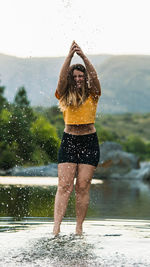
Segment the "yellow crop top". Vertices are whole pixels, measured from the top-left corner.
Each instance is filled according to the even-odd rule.
[[[79,124],[87,124],[94,123],[95,121],[96,112],[99,96],[95,98],[91,95],[89,95],[89,96],[85,102],[81,105],[78,107],[71,106],[67,107],[65,111],[63,113],[65,124],[70,124],[74,125]],[[56,98],[60,99],[59,95],[57,91],[57,89],[55,93]]]

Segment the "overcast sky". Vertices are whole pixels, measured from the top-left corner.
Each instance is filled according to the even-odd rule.
[[[76,40],[86,54],[145,54],[150,55],[150,37],[149,33],[150,21],[150,0],[0,0],[0,53],[15,55],[21,57],[63,56],[67,54],[72,40]]]

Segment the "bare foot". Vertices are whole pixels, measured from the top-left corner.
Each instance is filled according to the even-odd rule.
[[[82,233],[82,226],[76,226],[76,235],[82,235],[83,231]]]
[[[58,235],[60,232],[60,225],[55,226],[55,224],[53,230],[53,234],[54,236],[58,236]]]

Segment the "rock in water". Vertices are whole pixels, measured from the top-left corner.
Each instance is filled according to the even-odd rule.
[[[51,176],[52,177],[56,177],[58,176],[57,169],[57,163],[52,163],[50,164],[45,166],[33,167],[29,167],[25,168],[21,167],[16,167],[8,171],[7,174],[10,174],[12,176],[43,176],[47,177]]]
[[[139,179],[150,180],[150,165],[149,163],[141,164],[141,168],[140,166],[139,159],[140,158],[135,155],[134,154],[123,151],[122,147],[120,144],[113,142],[108,142],[108,141],[103,143],[100,147],[100,161],[96,170],[94,174],[94,178],[103,179],[107,178],[107,179],[111,178],[126,179]],[[51,163],[51,164],[45,166],[22,168],[24,167],[16,167],[12,169],[7,171],[8,172],[4,175],[19,176],[46,176],[57,177],[58,173],[57,169],[58,165],[57,163]]]
[[[121,145],[114,142],[108,142],[108,141],[103,143],[100,147],[100,161],[98,166],[95,172],[94,177],[101,178],[123,178],[124,175],[128,173],[133,169],[138,169],[140,168],[139,161],[139,157],[131,153],[124,152]]]

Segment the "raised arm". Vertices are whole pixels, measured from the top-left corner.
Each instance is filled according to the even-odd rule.
[[[69,51],[69,53],[65,60],[60,72],[59,78],[57,86],[57,91],[59,95],[59,96],[63,95],[65,89],[67,85],[67,79],[68,71],[71,61],[76,49],[76,45],[75,41],[73,41]]]
[[[85,65],[90,78],[91,91],[96,95],[101,95],[101,89],[100,82],[98,78],[97,73],[94,67],[87,57],[85,55],[79,46],[76,43],[76,50],[75,52],[81,57],[84,62]]]

